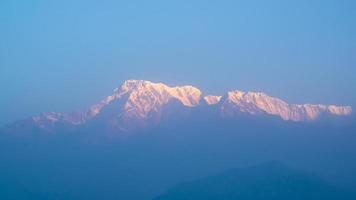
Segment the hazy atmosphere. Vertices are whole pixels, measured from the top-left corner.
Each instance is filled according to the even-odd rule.
[[[43,0],[0,0],[0,200],[243,200],[356,200],[356,0],[207,0],[174,1],[68,0],[57,1]]]
[[[66,111],[86,108],[111,93],[113,89],[120,86],[126,79],[141,79],[162,82],[172,86],[190,84],[199,87],[204,93],[222,95],[228,90],[237,89],[248,91],[263,91],[293,103],[318,103],[348,105],[356,105],[356,24],[356,3],[352,0],[311,0],[285,1],[281,0],[263,1],[138,1],[67,1],[34,1],[5,0],[0,2],[0,88],[1,92],[0,105],[0,125],[47,111]]]

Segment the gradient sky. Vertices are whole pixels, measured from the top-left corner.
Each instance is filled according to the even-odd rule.
[[[356,1],[352,0],[245,0],[178,1],[157,0],[137,1],[103,0],[99,1],[83,0],[64,0],[58,1],[42,0],[1,0],[0,8],[0,125],[19,119],[47,111],[68,111],[74,109],[82,109],[100,100],[127,79],[144,79],[164,82],[170,85],[193,84],[209,94],[221,94],[232,89],[262,91],[294,103],[317,103],[349,105],[356,106]]]

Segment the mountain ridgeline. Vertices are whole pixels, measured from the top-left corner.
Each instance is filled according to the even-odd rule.
[[[185,120],[205,116],[209,116],[221,120],[242,117],[259,118],[261,117],[278,118],[284,121],[301,122],[312,122],[326,120],[334,120],[338,118],[346,118],[352,116],[352,108],[348,106],[322,105],[302,104],[303,105],[289,104],[282,100],[260,92],[244,92],[236,90],[228,92],[222,96],[204,95],[200,90],[192,86],[170,87],[162,83],[154,83],[149,81],[137,80],[128,80],[123,83],[122,86],[114,90],[113,94],[84,111],[67,113],[48,112],[28,119],[18,121],[5,127],[7,132],[23,132],[27,130],[35,130],[43,132],[59,132],[76,130],[95,126],[96,129],[101,128],[102,132],[119,133],[130,132],[157,126],[163,121],[178,120]]]
[[[292,200],[313,200],[317,199],[328,200],[337,200],[335,199],[351,200],[356,198],[355,193],[338,188],[331,185],[320,177],[301,170],[296,170],[278,162],[267,162],[262,164],[242,169],[231,169],[219,174],[180,184],[170,189],[164,194],[153,200],[194,200],[198,199],[211,200],[235,200],[239,199],[250,200],[263,200],[268,199],[279,200],[283,200],[287,199]]]
[[[176,87],[169,87],[163,84],[144,81],[129,80],[102,101],[81,112],[63,113],[46,113],[10,124],[0,131],[0,200],[13,200],[84,199],[91,200],[104,199],[109,200],[124,199],[137,200],[164,199],[210,199],[217,199],[226,200],[240,198],[248,200],[255,200],[265,196],[271,199],[292,199],[296,197],[303,199],[317,199],[348,200],[353,198],[356,190],[356,129],[351,107],[319,105],[292,105],[262,93],[233,91],[221,96],[203,95],[200,90],[192,86]],[[293,171],[284,165],[303,170],[313,175]],[[277,164],[257,165],[275,160],[280,161],[283,165]]]

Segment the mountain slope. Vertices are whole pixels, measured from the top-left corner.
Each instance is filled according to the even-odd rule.
[[[243,115],[260,116],[258,115],[276,116],[284,120],[293,121],[314,121],[323,117],[329,117],[350,116],[353,109],[349,106],[321,105],[314,105],[308,104],[298,105],[290,104],[280,99],[269,96],[263,93],[252,92],[232,91],[223,96],[203,95],[199,89],[192,86],[170,87],[162,83],[154,83],[149,81],[139,80],[127,80],[120,87],[114,90],[113,94],[107,97],[99,103],[92,106],[87,110],[81,112],[63,113],[50,112],[11,124],[6,128],[12,132],[22,132],[21,127],[25,127],[28,129],[38,129],[50,132],[58,132],[58,130],[73,129],[84,127],[91,127],[99,125],[103,129],[113,132],[117,132],[128,131],[158,125],[162,120],[177,119],[181,119],[189,117],[191,111],[201,107],[213,107],[219,112],[203,113],[207,115],[216,115],[221,118],[232,117]]]
[[[333,105],[317,105],[305,104],[303,105],[289,104],[280,99],[269,96],[264,93],[247,92],[237,91],[233,91],[227,93],[223,100],[221,107],[223,115],[233,115],[237,113],[248,113],[254,115],[262,114],[275,115],[285,120],[300,121],[311,121],[317,119],[323,115],[327,115],[344,116],[351,115],[353,109],[349,106],[345,106],[341,107]]]
[[[335,188],[316,176],[300,171],[289,168],[281,163],[271,162],[244,169],[238,169],[227,171],[217,175],[178,185],[154,200],[193,200],[197,199],[214,200],[234,200],[238,199],[251,200],[262,200],[266,199],[283,200],[287,199],[294,200],[313,200],[317,199],[330,200],[344,200],[356,198],[355,194]]]

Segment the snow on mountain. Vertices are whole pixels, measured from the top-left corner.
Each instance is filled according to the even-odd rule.
[[[254,115],[265,114],[273,115],[281,117],[283,120],[302,121],[309,121],[314,120],[324,114],[328,114],[332,115],[341,116],[351,115],[353,109],[349,106],[321,105],[317,105],[305,104],[303,105],[289,104],[280,99],[269,96],[267,94],[258,92],[252,92],[232,91],[227,93],[221,105],[222,114],[226,116],[232,116],[239,113],[246,113]]]
[[[145,118],[152,112],[160,112],[162,106],[167,104],[172,101],[178,101],[185,106],[189,107],[193,107],[199,105],[200,99],[202,94],[200,90],[194,87],[190,86],[174,87],[170,87],[164,84],[160,83],[153,83],[149,81],[137,80],[128,80],[119,88],[115,89],[113,94],[100,103],[91,107],[88,113],[88,117],[93,117],[101,112],[99,111],[114,101],[122,98],[127,95],[125,102],[123,106],[123,115],[130,118]]]
[[[353,109],[349,106],[321,105],[316,105],[306,104],[302,105],[290,104],[280,99],[269,96],[265,93],[253,92],[232,91],[223,96],[214,96],[212,95],[204,96],[200,90],[192,86],[170,87],[162,83],[154,83],[149,81],[139,80],[127,80],[120,87],[115,89],[112,95],[107,97],[99,103],[92,106],[87,110],[82,112],[62,113],[48,112],[27,120],[25,124],[31,123],[42,129],[50,129],[58,125],[73,126],[77,126],[90,123],[92,121],[97,121],[104,122],[110,126],[120,129],[127,129],[127,127],[144,126],[148,124],[158,124],[168,111],[171,115],[182,116],[181,113],[185,110],[193,109],[203,104],[205,105],[218,107],[220,111],[221,117],[233,117],[242,113],[252,115],[270,115],[277,116],[284,120],[299,121],[312,121],[317,119],[324,115],[341,116],[351,115]]]
[[[204,97],[205,102],[209,105],[213,105],[219,103],[220,99],[221,101],[222,96],[219,96],[209,95]]]

